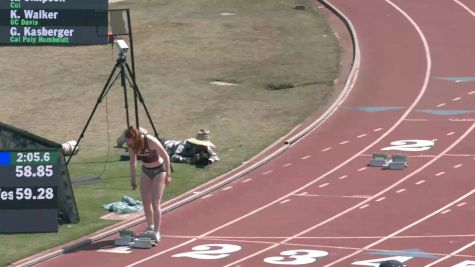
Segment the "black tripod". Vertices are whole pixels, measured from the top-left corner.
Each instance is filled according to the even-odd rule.
[[[77,141],[77,143],[72,152],[66,164],[68,165],[74,154],[79,146],[79,144],[85,133],[98,107],[119,77],[120,75],[121,84],[123,88],[126,114],[127,127],[130,126],[129,112],[128,108],[127,81],[134,92],[135,113],[136,125],[139,129],[139,124],[138,105],[137,100],[140,101],[143,106],[149,121],[154,131],[155,137],[159,140],[158,133],[152,120],[149,112],[145,104],[144,99],[136,83],[135,76],[132,72],[126,60],[125,51],[121,50],[118,58],[115,65],[112,70],[102,91],[99,96],[95,105]],[[119,73],[115,77],[113,81],[112,79],[119,68]]]

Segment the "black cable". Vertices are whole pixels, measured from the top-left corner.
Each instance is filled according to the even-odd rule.
[[[107,130],[108,142],[108,146],[106,158],[104,162],[104,166],[102,172],[97,176],[98,178],[102,176],[105,172],[107,167],[108,160],[110,155],[110,149],[111,145],[110,136],[109,119],[108,104],[108,97],[106,94],[106,99],[105,103],[106,109],[106,120]]]

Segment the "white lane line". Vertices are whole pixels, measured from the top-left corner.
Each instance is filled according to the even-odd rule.
[[[365,170],[369,167],[363,167],[359,169],[356,171],[360,172]]]
[[[229,186],[227,187],[221,190],[226,191],[227,191],[233,188],[231,187],[233,186]]]
[[[339,195],[327,195],[309,194],[304,194],[306,195],[300,194],[296,194],[293,196],[308,197],[318,197],[335,198],[346,198],[363,199],[367,199],[371,197],[372,196],[364,195],[353,195],[349,196]]]
[[[450,132],[445,135],[450,136],[456,133],[454,132]]]
[[[439,107],[439,108],[445,106],[446,104],[447,103],[442,103],[436,106]]]
[[[425,180],[421,180],[417,182],[414,184],[419,185],[425,182]]]
[[[444,172],[440,172],[434,175],[438,177],[439,176],[441,176],[445,174],[445,172]]]
[[[242,182],[242,183],[246,183],[252,181],[252,180],[253,179],[249,178],[243,181]]]
[[[441,212],[441,214],[446,214],[452,211],[449,209],[446,210]]]
[[[401,189],[395,192],[398,193],[398,194],[403,192],[407,190],[405,189]]]
[[[309,192],[304,192],[300,194],[297,195],[304,196],[308,194],[308,193]]]
[[[441,212],[448,209],[450,207],[475,193],[475,189],[472,189],[471,191],[439,209],[412,223],[396,231],[391,234],[372,243],[368,245],[363,248],[361,248],[357,251],[328,264],[323,267],[333,266],[336,264],[363,252],[401,233],[435,216]],[[390,0],[385,0],[388,1]]]
[[[474,17],[475,17],[475,12],[472,10],[467,6],[458,0],[454,0],[454,2],[461,6],[463,8],[468,12]]]
[[[328,151],[332,149],[332,147],[327,147],[327,148],[320,150],[323,152],[324,152]]]
[[[287,163],[283,165],[281,166],[283,167],[288,167],[292,165],[292,163]]]
[[[470,91],[472,92],[466,93],[469,95],[475,94],[475,91]]]
[[[426,267],[430,267],[435,265],[443,261],[444,261],[449,258],[454,256],[467,249],[475,245],[475,241],[472,241],[472,242],[453,252],[448,255],[437,260],[427,265],[424,266]],[[470,265],[465,265],[468,266]]]
[[[311,155],[308,155],[303,157],[300,159],[305,160],[311,157]]]
[[[280,204],[284,204],[291,201],[290,199],[288,199],[281,201]]]
[[[457,207],[461,207],[467,204],[466,202],[463,202],[459,204],[458,203]]]
[[[358,136],[357,137],[357,138],[361,138],[366,136],[368,134],[362,134]]]
[[[416,122],[425,122],[429,120],[427,119],[405,119],[405,121]]]
[[[342,180],[348,177],[348,175],[344,175],[338,178],[338,179]]]
[[[366,204],[362,206],[358,209],[364,209],[370,206],[369,204]]]
[[[262,175],[266,175],[274,172],[273,170],[268,170],[270,171],[267,171],[263,173],[262,174]]]
[[[378,128],[373,130],[374,132],[378,132],[382,130],[384,128]]]
[[[451,100],[455,102],[460,100],[461,98],[462,97],[458,97]]]
[[[458,164],[452,167],[456,169],[459,168],[462,166],[463,166],[463,164]]]
[[[194,194],[199,194],[201,193],[196,191],[194,192],[192,193]]]
[[[211,197],[212,195],[213,194],[209,194],[207,195],[206,195],[202,197],[201,198],[201,199],[205,199]]]
[[[344,141],[342,142],[338,143],[341,145],[343,145],[348,143],[351,141]]]
[[[382,201],[387,198],[385,197],[380,197],[382,198],[378,198],[378,199],[374,201],[378,202]]]
[[[317,187],[322,188],[328,186],[330,183],[325,183],[319,186]]]

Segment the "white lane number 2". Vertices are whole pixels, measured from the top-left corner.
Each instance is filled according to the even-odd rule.
[[[264,262],[272,264],[281,265],[300,265],[309,264],[315,262],[319,258],[327,256],[328,252],[317,250],[305,250],[290,250],[280,253],[281,256],[271,257],[264,259]],[[286,256],[288,257],[281,257]]]
[[[430,149],[435,145],[434,141],[426,140],[398,140],[400,141],[395,141],[391,143],[391,146],[380,149],[384,151],[392,150],[403,151],[414,152],[425,151]]]
[[[237,245],[227,244],[207,244],[205,245],[201,245],[193,247],[191,252],[187,252],[174,255],[172,257],[187,257],[195,259],[206,260],[212,260],[225,258],[229,256],[233,253],[241,250],[241,247]]]

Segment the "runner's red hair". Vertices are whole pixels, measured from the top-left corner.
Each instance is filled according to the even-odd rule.
[[[134,126],[128,126],[130,127],[125,130],[125,137],[128,139],[133,139],[135,144],[130,147],[135,153],[142,152],[144,151],[144,139],[142,136],[142,135],[138,129]]]

